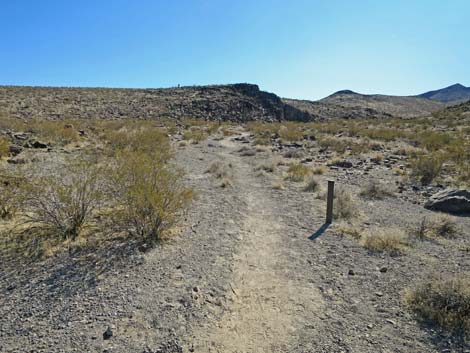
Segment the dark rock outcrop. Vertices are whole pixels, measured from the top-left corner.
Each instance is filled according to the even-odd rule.
[[[458,214],[470,214],[470,191],[464,190],[453,189],[449,190],[444,190],[432,196],[424,206],[427,209],[449,213]]]

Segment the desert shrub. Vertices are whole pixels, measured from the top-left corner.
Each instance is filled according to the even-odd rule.
[[[363,234],[362,230],[358,227],[343,223],[338,225],[335,230],[340,234],[343,235],[347,235],[357,240],[361,239]]]
[[[29,123],[29,128],[41,138],[49,142],[57,143],[62,144],[67,144],[78,140],[79,136],[77,131],[73,126],[73,124],[68,124],[63,121],[57,121],[41,120],[37,119],[39,120],[34,120]]]
[[[21,207],[24,199],[24,195],[22,187],[25,183],[25,180],[23,175],[6,170],[6,168],[0,168],[0,219],[9,219],[13,217]]]
[[[222,162],[217,161],[212,163],[206,171],[206,173],[209,173],[215,176],[216,178],[221,179],[228,177],[229,173],[229,167],[222,163]]]
[[[392,192],[383,185],[381,183],[374,181],[373,181],[369,183],[360,191],[360,196],[367,198],[374,199],[382,199],[389,196],[393,196],[393,192]]]
[[[458,232],[457,223],[448,215],[442,214],[440,215],[433,216],[429,218],[429,219],[425,217],[420,223],[418,227],[411,233],[419,239],[429,239],[441,237],[446,238],[451,238],[455,237]]]
[[[181,172],[175,169],[175,167],[156,158],[151,154],[140,151],[123,151],[117,156],[111,177],[111,189],[115,205],[112,215],[116,224],[133,234],[139,236],[153,244],[161,238],[165,231],[172,227],[191,199],[192,191],[183,185]]]
[[[183,139],[186,140],[191,141],[191,143],[196,144],[205,140],[208,136],[208,135],[204,130],[200,129],[190,128],[192,129],[186,130],[183,134]]]
[[[442,169],[443,161],[442,156],[434,154],[429,155],[422,155],[413,160],[411,164],[412,171],[411,173],[413,177],[418,178],[423,185],[427,185],[431,183],[440,173]]]
[[[384,157],[383,158],[383,154],[379,153],[376,153],[370,158],[371,162],[378,164],[380,164],[382,161]]]
[[[9,155],[9,151],[10,141],[7,139],[1,136],[0,137],[0,158],[5,157],[6,157]]]
[[[434,322],[449,332],[470,336],[470,276],[467,274],[461,274],[450,276],[434,276],[427,280],[419,284],[416,288],[408,289],[405,293],[405,302],[410,310],[416,313],[422,320]]]
[[[257,145],[265,146],[269,145],[271,143],[271,139],[269,137],[263,136],[258,136],[257,138],[256,136],[253,142],[254,145],[259,146]]]
[[[117,131],[109,131],[105,136],[109,146],[114,153],[119,153],[123,151],[139,152],[151,154],[155,158],[162,162],[166,162],[172,157],[172,153],[168,136],[160,129],[151,127],[143,130],[141,129],[133,130],[121,129]]]
[[[301,158],[304,156],[304,152],[301,150],[295,149],[291,149],[283,153],[283,157],[286,158]]]
[[[243,147],[238,150],[238,151],[240,154],[240,156],[252,156],[256,155],[257,151],[258,150],[249,147],[243,146]]]
[[[381,253],[385,252],[391,255],[397,255],[401,254],[404,249],[408,244],[408,242],[402,230],[396,229],[374,229],[369,232],[363,239],[363,246],[370,251],[376,253]]]
[[[92,162],[84,161],[74,161],[47,175],[38,175],[27,187],[27,194],[25,201],[27,223],[45,231],[50,235],[72,240],[79,236],[83,228],[89,224],[93,211],[102,204],[104,186],[101,178],[102,172],[100,168]]]
[[[309,192],[314,192],[319,190],[320,185],[317,179],[313,177],[310,177],[307,181],[307,182],[304,188],[304,191]]]
[[[303,134],[301,126],[299,124],[291,123],[285,123],[279,130],[279,136],[283,141],[292,142],[303,140]]]
[[[386,128],[365,128],[367,129],[362,129],[358,132],[361,136],[376,140],[385,141],[393,141],[400,138],[408,136],[402,129]]]
[[[298,163],[295,163],[290,165],[287,171],[286,179],[292,181],[296,182],[300,182],[304,181],[307,176],[311,174],[311,170],[307,167],[302,164]]]
[[[227,177],[224,177],[221,182],[220,187],[225,188],[232,187],[233,185],[233,183],[231,179]]]
[[[334,197],[333,210],[333,214],[336,219],[350,219],[358,216],[357,205],[351,194],[346,189],[339,187],[335,192]]]
[[[312,173],[315,175],[322,175],[326,173],[327,169],[325,166],[317,166],[312,169]]]
[[[261,164],[256,167],[256,170],[261,171],[263,171],[271,173],[275,172],[276,166],[275,162],[266,162],[262,164]]]

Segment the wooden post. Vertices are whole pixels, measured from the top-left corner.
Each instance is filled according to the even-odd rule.
[[[326,218],[326,222],[327,224],[331,224],[333,220],[333,210],[334,190],[334,181],[329,180],[328,183],[327,202]]]

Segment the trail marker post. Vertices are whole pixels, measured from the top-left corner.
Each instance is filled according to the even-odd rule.
[[[328,183],[327,201],[326,218],[326,222],[327,224],[331,224],[333,220],[333,210],[334,190],[334,181],[329,180]]]

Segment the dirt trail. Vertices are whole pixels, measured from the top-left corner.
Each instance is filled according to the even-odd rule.
[[[323,300],[317,289],[310,284],[298,282],[290,278],[286,265],[293,258],[287,258],[286,254],[289,244],[286,240],[287,235],[282,223],[273,213],[273,202],[264,186],[254,174],[253,168],[244,158],[232,153],[237,146],[227,140],[221,143],[228,150],[220,156],[232,164],[235,175],[235,182],[246,205],[245,216],[241,231],[241,246],[236,256],[233,266],[233,277],[231,286],[233,291],[232,302],[222,319],[212,331],[205,335],[198,345],[196,352],[286,352],[306,319],[319,310]]]

